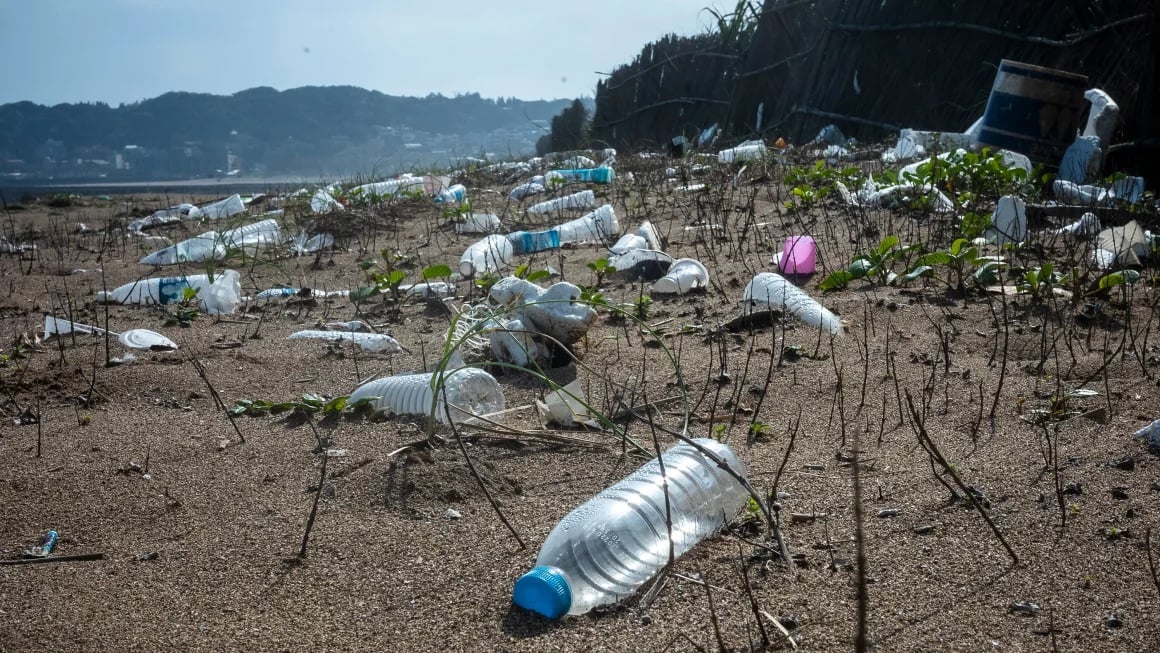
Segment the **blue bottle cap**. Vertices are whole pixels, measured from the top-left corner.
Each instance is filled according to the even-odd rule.
[[[513,602],[520,607],[536,612],[550,619],[558,619],[569,611],[572,602],[571,591],[566,578],[558,568],[547,566],[537,566],[521,577],[515,585],[513,593]]]

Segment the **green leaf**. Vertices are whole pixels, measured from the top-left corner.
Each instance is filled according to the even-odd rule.
[[[1105,275],[1099,279],[1098,286],[1100,290],[1103,290],[1123,285],[1130,285],[1136,283],[1140,278],[1140,273],[1134,270],[1123,270]]]
[[[883,256],[889,252],[892,249],[900,245],[900,240],[898,236],[894,235],[889,235],[882,240],[878,247],[877,252],[879,256]]]
[[[900,281],[907,283],[911,282],[923,276],[928,276],[933,273],[934,268],[928,265],[917,265],[914,269],[900,277]]]
[[[552,275],[548,270],[544,269],[540,269],[531,273],[527,275],[526,280],[530,282],[535,282],[544,279],[548,278]]]
[[[981,286],[991,285],[997,282],[999,278],[999,264],[995,262],[988,262],[976,269],[973,275],[976,283]]]
[[[365,300],[379,293],[379,287],[361,287],[353,289],[348,297],[352,303],[357,303]]]
[[[529,268],[528,263],[523,263],[516,267],[513,276],[523,279],[526,274]]]
[[[427,281],[432,279],[445,278],[450,277],[452,273],[451,268],[445,264],[438,264],[436,265],[429,266],[422,271],[422,280]]]
[[[321,407],[325,405],[326,401],[322,396],[315,393],[303,393],[301,403],[313,407]]]
[[[864,257],[860,257],[852,261],[849,267],[848,272],[850,279],[856,279],[864,277],[871,273],[875,266],[873,262],[869,259]]]
[[[843,270],[839,270],[829,275],[819,283],[819,288],[824,292],[829,292],[839,290],[845,288],[851,280],[858,278],[849,271]]]
[[[944,251],[935,251],[927,254],[919,258],[916,263],[921,266],[949,265],[952,261],[952,256]]]
[[[386,282],[390,288],[397,287],[405,278],[407,273],[402,270],[396,269],[390,272],[386,277]]]
[[[339,413],[346,408],[349,398],[348,396],[338,396],[327,402],[323,408],[323,413],[329,414],[334,413]]]

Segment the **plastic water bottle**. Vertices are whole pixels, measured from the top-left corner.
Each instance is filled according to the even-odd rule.
[[[667,481],[673,552],[677,557],[719,528],[744,506],[748,494],[740,483],[692,445],[681,444],[663,453],[664,479],[656,458],[567,515],[549,534],[537,558],[537,566],[518,580],[512,593],[515,604],[553,619],[569,614],[582,614],[599,605],[612,603],[634,593],[669,561],[669,530],[666,524],[665,486]],[[717,456],[738,474],[745,475],[745,467],[728,446],[711,439],[696,439],[696,443]]]
[[[511,242],[514,254],[522,254],[550,250],[559,248],[561,243],[560,233],[556,228],[536,232],[518,231],[508,234],[507,239]]]

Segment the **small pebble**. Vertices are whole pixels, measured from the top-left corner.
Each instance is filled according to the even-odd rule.
[[[458,511],[452,508],[448,508],[444,514],[445,518],[452,520],[457,520],[462,518],[462,514]]]
[[[1040,608],[1039,604],[1028,601],[1015,601],[1010,604],[1009,608],[1011,612],[1030,616],[1034,616],[1039,612]]]
[[[1128,494],[1126,488],[1121,486],[1111,488],[1111,496],[1115,499],[1119,500],[1123,500],[1128,499]]]
[[[923,525],[915,526],[914,531],[916,534],[923,535],[933,532],[935,526],[932,524],[927,524]]]
[[[888,518],[897,516],[901,514],[902,509],[898,508],[890,508],[879,510],[876,517],[883,518]]]
[[[1123,623],[1119,616],[1113,612],[1106,617],[1105,622],[1106,626],[1113,629],[1122,627]]]

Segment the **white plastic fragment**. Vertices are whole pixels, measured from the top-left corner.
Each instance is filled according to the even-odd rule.
[[[161,266],[210,260],[219,260],[225,257],[230,249],[252,250],[254,254],[259,247],[275,244],[283,238],[277,220],[267,219],[256,223],[221,232],[208,232],[152,253],[140,259],[140,264]]]
[[[339,202],[325,189],[317,189],[310,198],[310,206],[312,211],[317,214],[329,213],[333,211],[341,211],[344,209],[343,205]]]
[[[743,296],[742,314],[747,315],[765,312],[774,309],[784,309],[806,323],[825,332],[837,335],[843,333],[843,327],[839,318],[815,300],[807,293],[791,283],[779,274],[771,272],[764,272],[756,275],[745,288]]]
[[[1146,439],[1150,447],[1154,449],[1160,450],[1160,418],[1135,432],[1135,437]]]
[[[513,277],[504,277],[490,289],[489,298],[493,303],[519,309],[526,325],[564,345],[574,344],[587,332],[596,316],[596,311],[586,304],[580,302],[581,292],[577,286],[566,282],[559,282],[545,289],[526,280]]]
[[[1055,231],[1056,234],[1077,237],[1089,237],[1098,234],[1101,229],[1101,224],[1098,217],[1093,213],[1089,212],[1085,212],[1074,222]]]
[[[1097,178],[1102,168],[1103,156],[1099,137],[1093,136],[1079,136],[1065,151],[1060,164],[1058,178],[1067,181],[1079,184],[1083,184]]]
[[[1026,241],[1028,237],[1028,228],[1025,203],[1020,197],[1008,195],[1000,198],[992,217],[993,228],[988,231],[988,240],[1000,246],[1009,243],[1018,243]]]
[[[509,198],[513,201],[521,201],[527,198],[544,192],[545,188],[541,183],[529,182],[513,187],[509,194]]]
[[[1111,145],[1119,118],[1120,109],[1118,105],[1107,93],[1100,89],[1095,88],[1085,91],[1084,96],[1091,104],[1088,120],[1083,131],[1083,136],[1095,136],[1099,138],[1101,145],[1105,148]]]
[[[480,233],[487,234],[499,232],[502,228],[500,218],[495,213],[478,213],[474,212],[467,215],[463,222],[457,222],[455,226],[456,232],[469,234]]]
[[[190,211],[189,215],[190,219],[197,218],[213,220],[228,218],[246,211],[246,207],[239,194],[234,194],[224,199]]]
[[[402,353],[404,350],[400,343],[392,337],[385,334],[358,332],[343,330],[332,331],[310,330],[303,330],[290,335],[287,339],[317,339],[331,341],[349,341],[357,345],[364,350],[370,352],[391,354]]]
[[[579,192],[535,204],[526,209],[527,214],[544,214],[568,210],[589,210],[596,207],[595,195],[592,190],[584,190]]]
[[[162,334],[146,329],[130,329],[121,333],[117,333],[96,327],[46,315],[45,319],[44,332],[45,339],[53,335],[62,335],[70,333],[78,333],[96,335],[107,333],[116,337],[121,344],[128,348],[156,350],[178,350],[178,345]]]
[[[568,427],[578,425],[599,426],[585,406],[587,400],[578,378],[557,390],[546,394],[542,402],[538,398],[535,402],[540,417],[545,423]]]

